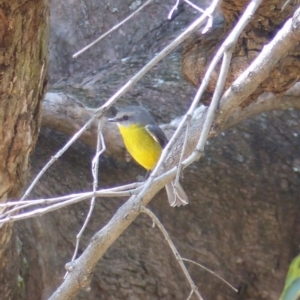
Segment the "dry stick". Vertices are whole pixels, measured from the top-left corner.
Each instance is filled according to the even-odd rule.
[[[92,197],[94,193],[92,192],[85,192],[83,193],[69,194],[69,195],[50,198],[34,200],[25,200],[21,202],[24,204],[31,204],[35,205],[46,204],[67,200],[78,196],[82,196],[86,195],[86,199]],[[122,195],[128,196],[130,191],[131,192],[135,190],[143,184],[142,182],[135,182],[133,183],[106,189],[99,190],[95,192],[96,197],[100,197],[105,194],[105,198],[109,196],[109,193],[113,193],[118,192],[126,192]],[[0,203],[0,207],[6,208],[9,207],[16,206],[20,202],[14,201],[4,203]],[[24,206],[20,206],[21,209]]]
[[[39,208],[29,212],[21,213],[17,215],[8,215],[6,218],[0,219],[0,224],[3,224],[8,223],[39,216],[43,215],[52,211],[54,211],[73,204],[77,203],[81,201],[86,200],[94,196],[97,197],[109,197],[107,198],[116,197],[120,197],[129,196],[129,197],[138,192],[139,190],[135,191],[117,192],[112,192],[106,193],[100,192],[92,193],[94,192],[87,193],[82,196],[79,196],[63,202],[55,204],[52,205],[44,208]],[[17,210],[21,209],[18,207],[16,207]]]
[[[214,120],[215,115],[225,84],[226,78],[231,60],[232,55],[232,51],[228,50],[230,51],[226,51],[223,57],[223,60],[215,91],[210,105],[207,114],[205,122],[198,142],[195,150],[194,151],[198,152],[196,159],[200,158],[204,150],[205,144],[209,134],[213,120]]]
[[[174,12],[175,11],[177,10],[181,0],[176,0],[176,3],[175,4],[170,11],[168,15],[168,19],[171,20]]]
[[[219,275],[211,270],[207,268],[201,264],[189,259],[184,258],[180,258],[184,261],[186,261],[194,264],[200,267],[213,275],[218,278],[226,284],[237,293],[238,293],[238,289],[237,289],[232,285],[224,279]]]
[[[0,215],[0,221],[5,217],[10,215],[15,212],[29,207],[44,204],[50,204],[64,201],[71,200],[64,204],[67,206],[72,204],[72,199],[74,199],[74,203],[78,202],[78,197],[80,197],[81,201],[86,200],[94,196],[97,197],[119,197],[130,196],[135,193],[139,192],[141,184],[143,184],[139,182],[113,188],[105,189],[94,192],[89,192],[73,194],[59,197],[45,199],[31,200],[26,200],[22,201],[22,206],[20,203],[15,201],[13,202],[0,203],[0,207],[4,207],[5,208],[14,206],[14,208]],[[28,215],[28,218],[34,216],[35,211],[31,211],[32,215]],[[39,215],[41,215],[41,211],[39,209]],[[8,220],[14,220],[12,219],[5,219]],[[61,208],[65,206],[61,206]]]
[[[287,52],[294,47],[296,41],[300,40],[300,7],[294,14],[294,16],[287,21],[282,28],[268,45],[266,45],[258,56],[246,70],[238,77],[224,94],[221,100],[221,104],[216,123],[219,126],[224,125],[228,118],[230,113],[233,113],[233,108],[239,106],[257,87],[268,75],[270,71]],[[183,163],[184,168],[189,165],[197,159],[198,159],[200,150],[195,150]],[[252,10],[256,9],[257,1],[253,1],[248,7],[253,3]],[[166,173],[165,176],[172,174],[176,168],[173,169]],[[200,144],[197,149],[201,149]]]
[[[183,144],[181,151],[180,159],[179,159],[177,172],[176,177],[174,184],[174,189],[175,193],[173,193],[179,197],[178,193],[176,191],[178,187],[179,183],[180,176],[182,169],[182,163],[184,158],[185,150],[187,145],[188,139],[188,135],[190,126],[191,118],[192,120],[191,115],[187,120],[185,135],[184,141]]]
[[[80,50],[80,51],[77,52],[71,57],[75,58],[77,57],[84,52],[100,41],[108,35],[117,29],[132,18],[134,16],[151,2],[154,0],[149,0],[146,2],[140,7],[126,18],[122,21],[120,22],[105,33],[88,45]]]
[[[106,149],[106,148],[101,126],[102,126],[101,121],[98,121],[98,134],[97,141],[96,154],[92,162],[92,167],[93,181],[93,192],[94,194],[97,190],[98,186],[98,180],[99,158],[102,153],[103,154]],[[76,237],[76,244],[73,256],[71,261],[73,262],[75,259],[77,255],[79,247],[81,237],[92,215],[94,209],[96,196],[93,196],[91,200],[89,212],[88,213],[84,223],[82,227]],[[63,278],[65,279],[69,272],[68,270]]]
[[[196,30],[203,25],[208,17],[204,14],[195,21],[181,34],[167,46],[148,63],[139,71],[109,99],[106,103],[96,110],[94,114],[86,124],[78,131],[73,136],[62,149],[59,150],[43,168],[36,177],[26,191],[20,201],[26,199],[38,181],[51,165],[76,141],[91,124],[96,118],[101,118],[110,107],[122,96],[131,88],[148,72],[159,62],[166,56],[170,53],[179,45],[189,37],[192,32]],[[214,0],[213,4],[205,11],[208,11],[207,15],[211,15],[216,8],[216,4],[221,0]]]
[[[188,0],[184,0],[184,2],[185,2],[195,9],[196,10],[202,13],[204,13],[204,10],[199,7],[190,1]]]
[[[17,215],[10,215],[6,218],[0,219],[0,224],[2,224],[40,216],[45,214],[79,202],[90,198],[94,196],[97,197],[122,197],[135,195],[140,192],[141,188],[141,183],[134,183],[125,186],[139,186],[135,189],[117,192],[120,187],[109,189],[100,190],[96,192],[91,192],[81,193],[59,197],[54,198],[34,200],[28,200],[23,202],[27,204],[19,206],[12,202],[7,202],[8,206],[15,205],[14,211],[29,207],[34,205],[47,204],[55,202],[64,201],[58,204],[56,204],[43,208],[39,208],[29,212],[21,213]],[[155,183],[166,180],[164,179],[170,179],[175,173],[176,168],[173,169],[163,174],[155,179],[154,182]],[[0,204],[0,208],[2,206],[6,207],[6,204]]]
[[[185,2],[196,10],[204,14],[207,14],[206,10],[204,10],[199,7],[191,2],[192,1],[186,0],[182,0]],[[181,0],[177,0],[175,4],[172,8],[168,15],[168,19],[171,20],[174,13],[174,11],[176,11],[177,10]],[[212,21],[212,15],[208,15],[208,16]]]
[[[187,299],[188,300],[190,300],[194,292],[194,290],[191,290],[191,291]]]
[[[192,290],[197,296],[200,300],[204,300],[203,299],[199,292],[190,275],[183,262],[179,253],[171,239],[168,233],[162,224],[152,211],[143,206],[141,206],[140,211],[143,213],[147,214],[158,227],[164,236],[170,247],[175,257],[183,271],[183,272],[187,279],[192,289]]]
[[[285,11],[284,10],[288,4],[289,4],[290,0],[287,0],[283,5],[281,9],[281,11]]]

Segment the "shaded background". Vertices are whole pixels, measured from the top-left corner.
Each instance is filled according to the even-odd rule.
[[[181,208],[170,208],[167,202],[165,191],[161,191],[149,205],[165,226],[182,256],[203,264],[225,278],[241,291],[238,295],[210,274],[193,265],[187,265],[204,299],[278,299],[283,286],[284,279],[289,263],[299,251],[299,220],[300,164],[299,113],[293,109],[283,112],[273,112],[255,117],[209,141],[203,158],[184,171],[182,183],[190,198],[191,205]],[[134,6],[138,1],[117,0],[106,3],[85,0],[80,2],[54,0],[51,4],[50,73],[50,90],[70,93],[89,106],[96,107],[102,103],[118,88],[198,16],[186,5],[181,6],[175,18],[171,22],[165,19],[174,1],[155,1],[132,20],[77,59],[72,59],[71,55],[131,13]],[[97,265],[90,290],[81,292],[76,299],[186,299],[190,291],[189,285],[159,230],[151,227],[152,222],[147,216],[141,215],[116,242]],[[83,223],[89,206],[83,202],[35,219],[18,222],[15,227],[19,239],[22,268],[21,276],[26,283],[22,291],[24,299],[47,299],[61,282],[65,272],[64,265],[71,259],[75,246],[75,237]],[[150,109],[158,123],[168,123],[177,116],[182,115],[188,107],[195,92],[194,88],[181,78],[181,46],[166,58],[138,83],[136,87],[120,100],[119,105],[138,104]],[[34,197],[43,197],[89,190],[93,187],[90,169],[94,150],[78,142],[53,165],[34,190]],[[129,163],[104,154],[101,158],[99,173],[100,186],[108,187],[135,181],[146,173],[133,162]],[[61,148],[69,138],[62,134],[43,127],[32,160],[32,177],[37,173],[55,152]],[[80,252],[84,250],[91,236],[105,224],[125,199],[98,199],[95,211],[81,243]]]

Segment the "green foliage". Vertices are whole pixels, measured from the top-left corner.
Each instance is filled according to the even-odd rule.
[[[285,284],[284,289],[280,298],[280,300],[295,300],[300,299],[300,255],[298,255],[298,256],[294,258],[290,265],[285,282]]]

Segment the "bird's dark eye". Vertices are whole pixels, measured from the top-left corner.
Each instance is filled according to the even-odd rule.
[[[129,117],[126,115],[124,115],[123,118],[123,120],[126,120],[124,121],[128,120]]]

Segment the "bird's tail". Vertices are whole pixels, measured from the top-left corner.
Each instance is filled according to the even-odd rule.
[[[170,206],[174,207],[188,204],[189,202],[189,200],[185,192],[180,184],[178,184],[176,191],[175,193],[174,185],[174,181],[170,182],[165,186]]]

